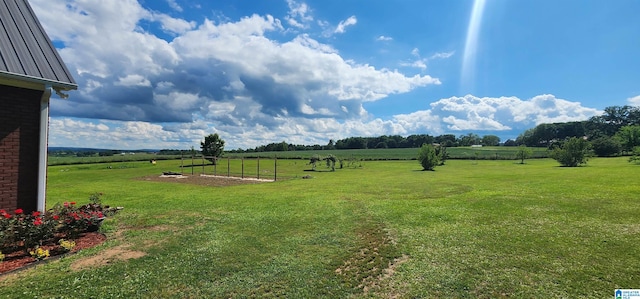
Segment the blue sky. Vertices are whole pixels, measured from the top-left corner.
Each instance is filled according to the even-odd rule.
[[[495,134],[505,140],[541,123],[584,120],[613,105],[640,105],[640,19],[634,14],[640,10],[640,2],[631,0],[605,1],[492,0],[458,1],[348,1],[326,0],[300,1],[289,0],[249,1],[141,0],[103,1],[77,0],[31,0],[31,5],[79,84],[79,90],[70,92],[69,100],[51,99],[50,146],[75,146],[122,149],[198,147],[205,134],[218,133],[227,143],[226,149],[249,148],[268,143],[285,141],[298,144],[327,144],[329,140],[357,136],[428,134]]]

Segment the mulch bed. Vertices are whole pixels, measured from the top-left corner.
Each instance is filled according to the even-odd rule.
[[[19,249],[12,252],[6,252],[4,261],[0,262],[0,274],[3,274],[19,270],[39,262],[27,252],[21,249]],[[70,253],[73,253],[83,249],[94,247],[106,241],[106,237],[104,234],[97,232],[89,232],[81,235],[75,241],[76,245]],[[39,247],[50,251],[50,257],[43,260],[45,261],[50,260],[68,253],[63,250],[57,243],[58,238],[52,239],[55,240],[41,246]]]

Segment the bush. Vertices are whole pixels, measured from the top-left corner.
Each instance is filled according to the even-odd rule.
[[[436,151],[433,145],[427,144],[423,144],[419,151],[418,156],[418,160],[423,168],[423,170],[433,170],[436,166],[440,165],[440,160]]]
[[[559,162],[562,166],[571,167],[576,167],[587,162],[588,158],[588,153],[590,149],[590,143],[584,139],[580,138],[573,137],[559,145],[555,145],[550,155],[551,159],[552,158]]]
[[[43,214],[37,211],[30,214],[24,214],[22,209],[18,209],[14,211],[15,215],[10,214],[4,210],[0,210],[0,247],[21,246],[26,250],[41,245],[45,241],[53,237],[57,222],[51,214]]]
[[[606,136],[602,136],[591,141],[591,145],[595,154],[600,157],[604,157],[617,155],[621,149],[621,144],[617,139]]]
[[[40,257],[44,258],[44,252],[37,251],[38,247],[58,237],[77,238],[80,234],[88,231],[97,230],[105,216],[109,216],[114,214],[122,208],[111,208],[100,203],[100,194],[96,193],[90,197],[91,203],[78,207],[76,206],[75,202],[66,202],[62,205],[57,205],[52,209],[44,213],[36,211],[26,215],[22,209],[18,209],[13,212],[13,215],[4,210],[0,210],[0,251],[13,250],[17,248],[21,248],[28,252],[32,251],[36,253],[36,258]]]
[[[640,164],[640,146],[638,146],[633,149],[633,155],[629,158],[629,162],[636,163],[636,164]]]

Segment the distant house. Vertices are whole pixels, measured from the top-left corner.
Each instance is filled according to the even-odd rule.
[[[49,99],[53,91],[65,99],[65,91],[74,90],[78,87],[34,13],[27,0],[0,0],[0,209],[11,211],[17,208],[22,208],[27,212],[45,209],[45,204]]]

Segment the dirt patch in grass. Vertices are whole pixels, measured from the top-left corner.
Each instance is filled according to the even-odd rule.
[[[127,260],[132,259],[140,258],[146,255],[146,253],[141,251],[131,250],[125,245],[119,246],[107,249],[98,253],[98,255],[93,256],[78,260],[71,265],[70,268],[75,271],[103,266],[114,262]]]
[[[407,261],[409,257],[400,253],[392,237],[381,223],[377,223],[371,219],[366,219],[357,230],[358,242],[358,247],[348,259],[343,262],[334,272],[338,275],[342,276],[346,284],[366,294],[373,293],[385,293],[385,297],[393,298],[398,296],[396,291],[388,289],[387,282],[393,275],[400,264]]]
[[[203,186],[220,187],[251,184],[255,184],[267,182],[271,182],[273,180],[258,180],[254,178],[241,178],[220,176],[202,175],[188,175],[172,176],[158,175],[156,176],[146,176],[138,179],[138,180],[158,182],[166,182],[190,184]]]

